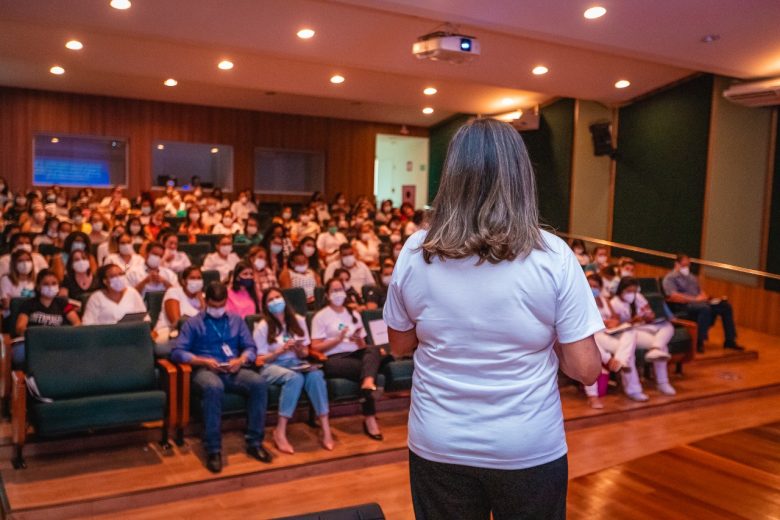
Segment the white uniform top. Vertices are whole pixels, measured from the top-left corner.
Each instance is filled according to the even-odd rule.
[[[165,261],[165,256],[169,254],[169,252],[167,249],[162,259],[161,265],[177,273],[181,273],[185,269],[191,265],[191,261],[187,255],[181,251],[177,251],[173,254],[173,258],[169,261]]]
[[[171,323],[165,311],[165,303],[171,300],[175,300],[179,302],[181,317],[191,317],[196,315],[205,309],[200,308],[200,300],[197,298],[189,298],[181,287],[177,286],[167,290],[163,298],[163,306],[154,329],[158,331],[174,328],[176,324]]]
[[[617,295],[610,300],[610,302],[615,313],[621,322],[626,322],[630,321],[632,316],[630,304],[624,301]],[[642,293],[636,292],[635,303],[636,315],[642,314],[644,309],[650,305]]]
[[[126,314],[146,313],[147,311],[141,296],[133,287],[127,287],[124,292],[120,301],[117,303],[107,297],[102,290],[95,291],[88,299],[82,319],[83,325],[96,325],[117,324]],[[150,321],[147,315],[146,321]]]
[[[268,323],[264,320],[262,320],[255,325],[253,333],[253,337],[257,350],[257,355],[260,356],[278,351],[286,343],[285,336],[289,333],[286,331],[281,331],[272,343],[268,343]],[[303,336],[291,334],[288,335],[293,339],[301,340],[304,345],[310,345],[310,340],[305,318],[296,314],[297,323],[303,332]],[[277,357],[275,361],[298,358],[294,351],[287,351]]]
[[[103,265],[113,264],[118,266],[123,269],[125,273],[135,270],[145,268],[145,259],[140,255],[136,253],[132,254],[129,262],[127,264],[122,258],[119,253],[111,253],[104,260]]]
[[[335,354],[353,352],[358,349],[357,344],[349,338],[359,330],[359,337],[364,338],[368,335],[363,327],[363,324],[358,314],[350,311],[345,307],[341,313],[335,312],[330,306],[326,306],[315,315],[312,321],[311,339],[329,339],[338,337],[343,329],[347,328],[347,333],[344,340],[330,349],[323,353],[329,357]],[[356,319],[356,323],[352,320],[353,315]]]
[[[541,232],[547,249],[532,251],[526,258],[492,264],[487,262],[477,266],[475,257],[457,260],[432,258],[432,264],[426,264],[419,248],[426,234],[423,230],[408,239],[395,267],[384,310],[384,319],[388,326],[401,332],[415,328],[419,343],[414,355],[415,366],[408,434],[409,448],[421,457],[436,462],[509,470],[538,466],[560,458],[567,451],[557,379],[558,360],[552,348],[556,341],[571,343],[588,337],[605,327],[583,272],[567,243],[549,233]]]
[[[316,240],[316,246],[319,251],[327,256],[325,261],[331,261],[336,258],[338,258],[338,251],[341,244],[347,243],[347,239],[342,232],[337,232],[333,235],[328,232],[324,232],[319,234]]]
[[[126,274],[128,282],[131,286],[135,287],[145,278],[149,275],[149,268],[145,264],[140,268],[130,269]],[[164,267],[159,267],[158,269],[160,277],[169,283],[172,287],[178,287],[179,285],[178,279],[175,273],[169,269]],[[163,291],[167,290],[166,286],[162,283],[149,283],[143,288],[142,296],[149,292]]]
[[[221,222],[217,222],[213,227],[210,234],[223,235],[230,235],[242,232],[242,227],[239,223],[233,222],[228,228]]]
[[[342,265],[340,259],[332,262],[327,266],[324,277],[325,283],[333,277],[335,271],[340,268],[348,270],[350,273],[350,283],[360,295],[363,285],[368,286],[376,284],[375,280],[371,271],[363,261],[356,260],[355,264],[350,269]]]
[[[204,260],[202,267],[203,271],[210,270],[215,270],[219,272],[221,281],[226,282],[236,265],[241,259],[233,252],[230,253],[226,259],[221,256],[216,252],[207,255]]]
[[[49,265],[45,258],[40,254],[36,252],[32,252],[31,255],[32,256],[33,266],[36,273],[44,269],[48,269]],[[11,254],[6,254],[1,256],[0,257],[0,277],[10,274],[10,264]]]

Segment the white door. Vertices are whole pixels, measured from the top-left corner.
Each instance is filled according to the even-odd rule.
[[[386,199],[392,200],[395,206],[400,206],[403,200],[403,192],[402,187],[409,185],[415,186],[415,208],[422,208],[428,201],[428,152],[429,142],[428,138],[400,136],[393,135],[377,134],[376,151],[375,194],[379,202]]]

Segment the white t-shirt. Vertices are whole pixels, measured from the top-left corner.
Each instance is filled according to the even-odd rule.
[[[131,286],[135,287],[145,278],[149,275],[149,269],[145,264],[140,268],[136,268],[129,270],[126,274],[128,282]],[[163,267],[159,267],[158,270],[160,277],[167,282],[170,286],[177,287],[179,286],[178,278],[174,272],[167,268]],[[149,292],[163,291],[167,290],[165,284],[161,283],[153,283],[149,282],[144,288],[142,292],[142,296]]]
[[[138,292],[132,287],[128,287],[123,294],[121,300],[117,303],[107,297],[102,290],[95,291],[88,299],[82,320],[83,325],[94,325],[117,324],[126,314],[146,313],[147,311],[142,298]],[[150,318],[147,316],[146,321]]]
[[[367,335],[359,315],[350,311],[345,307],[343,311],[339,313],[333,310],[330,306],[326,306],[315,315],[312,321],[311,339],[329,339],[338,337],[343,329],[346,328],[347,332],[345,340],[328,350],[324,351],[324,355],[331,356],[335,354],[353,352],[359,348],[356,343],[349,338],[359,331],[359,337],[365,338]],[[354,323],[352,318],[353,314],[357,321]]]
[[[215,270],[219,272],[221,281],[226,282],[240,259],[236,254],[232,252],[225,258],[224,258],[216,252],[207,255],[204,260],[202,268],[204,271],[209,270]]]
[[[213,227],[211,231],[212,234],[225,235],[231,235],[242,232],[242,227],[239,223],[233,222],[228,228],[221,222],[217,222]]]
[[[112,253],[105,258],[103,265],[113,264],[118,266],[123,269],[125,273],[139,269],[144,269],[145,265],[145,259],[140,255],[136,253],[132,254],[128,263],[126,263],[119,253]]]
[[[325,282],[333,277],[336,270],[340,268],[350,271],[350,278],[349,282],[360,295],[363,286],[368,286],[376,284],[375,280],[371,271],[363,261],[356,260],[354,265],[350,268],[343,266],[340,260],[336,260],[327,265],[324,277]]]
[[[477,265],[475,258],[442,260],[435,258],[427,265],[419,248],[427,232],[419,231],[406,242],[395,267],[384,310],[384,319],[388,326],[401,332],[415,328],[419,343],[414,355],[415,366],[409,425],[409,448],[421,457],[436,462],[509,470],[533,467],[556,460],[567,452],[557,380],[558,360],[552,348],[556,341],[571,343],[588,337],[605,328],[591,291],[579,264],[567,244],[550,233],[541,232],[548,249],[532,251],[525,259]]]
[[[257,350],[257,355],[260,356],[275,352],[283,347],[286,342],[285,337],[289,333],[286,331],[282,331],[278,334],[273,343],[268,343],[268,325],[266,320],[262,320],[255,325],[253,333],[253,337]],[[310,345],[310,340],[305,318],[296,314],[297,321],[304,335],[289,334],[293,339],[302,340],[304,345]],[[275,358],[278,361],[298,358],[294,351],[288,351]]]
[[[622,323],[630,321],[632,316],[630,304],[624,301],[619,296],[615,295],[610,301],[613,310]],[[650,306],[643,294],[636,292],[635,303],[636,314],[638,315],[642,314],[644,310]]]
[[[180,251],[175,251],[170,261],[164,259],[171,253],[167,249],[162,259],[161,265],[179,274],[192,264],[187,254]]]
[[[326,255],[326,261],[331,261],[339,256],[338,250],[341,244],[347,243],[347,239],[342,232],[337,232],[333,235],[328,232],[324,232],[319,234],[316,240],[316,247],[321,253]]]
[[[182,287],[172,287],[165,292],[163,299],[163,306],[154,329],[158,331],[173,328],[176,324],[171,323],[165,311],[165,303],[170,300],[175,300],[179,302],[181,316],[191,317],[196,315],[204,309],[200,308],[200,301],[197,297],[193,298],[188,297]]]

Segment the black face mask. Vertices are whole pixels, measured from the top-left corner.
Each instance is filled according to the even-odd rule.
[[[239,285],[249,290],[254,288],[255,283],[253,279],[239,279],[238,281]]]

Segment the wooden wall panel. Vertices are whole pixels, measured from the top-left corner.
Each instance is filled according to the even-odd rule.
[[[254,148],[259,147],[322,151],[325,155],[325,192],[330,195],[341,190],[351,197],[373,193],[375,142],[377,133],[398,134],[399,125],[344,120],[148,101],[11,88],[0,88],[0,176],[6,177],[13,188],[26,188],[32,185],[32,138],[35,133],[46,132],[119,137],[129,139],[128,190],[132,194],[151,188],[152,143],[157,140],[215,143],[234,146],[234,188],[241,189],[253,186]],[[428,136],[428,129],[409,126],[411,136]],[[273,197],[283,201],[291,197]]]

